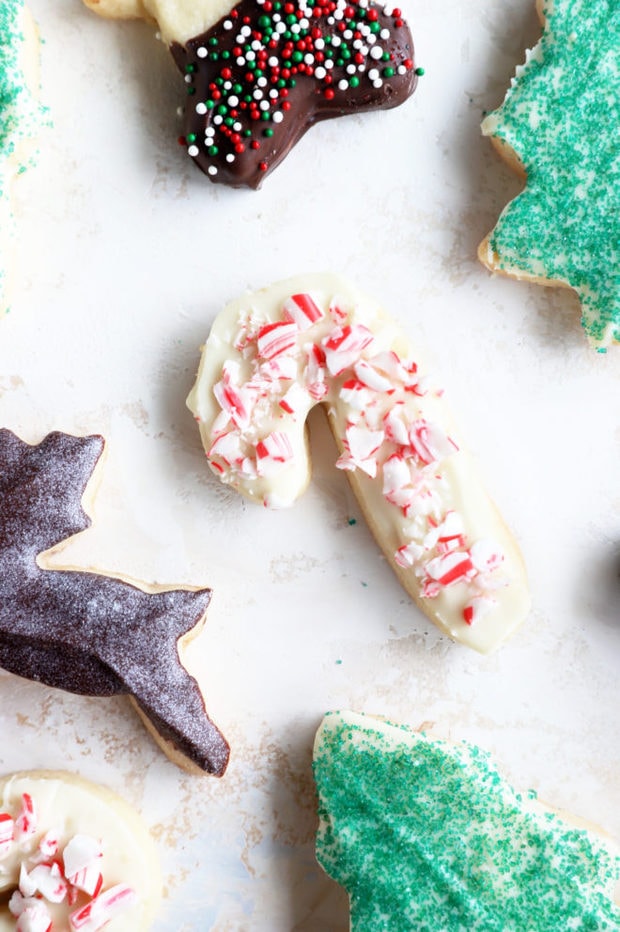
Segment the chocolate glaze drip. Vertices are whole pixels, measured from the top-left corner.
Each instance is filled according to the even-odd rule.
[[[0,665],[8,671],[67,691],[90,696],[131,695],[162,737],[202,770],[220,776],[227,766],[229,749],[225,740],[207,715],[199,687],[179,661],[177,641],[203,619],[212,591],[176,589],[150,594],[124,581],[89,572],[44,570],[37,565],[37,555],[91,525],[80,500],[105,444],[101,436],[75,437],[57,432],[48,435],[38,446],[29,446],[7,430],[0,430]]]
[[[343,0],[297,0],[243,0],[209,31],[188,41],[184,46],[174,43],[170,50],[188,85],[189,96],[185,110],[183,141],[198,167],[214,181],[238,187],[258,188],[265,177],[277,166],[306,131],[317,122],[355,112],[396,107],[412,93],[417,82],[411,33],[397,8],[386,14],[384,7],[365,0],[350,3]]]

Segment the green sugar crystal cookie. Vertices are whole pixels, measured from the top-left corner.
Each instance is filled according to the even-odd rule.
[[[514,167],[525,169],[526,188],[505,208],[491,234],[482,242],[478,256],[491,269],[518,278],[573,287],[581,302],[583,326],[591,344],[601,352],[620,339],[620,84],[620,0],[542,0],[539,6],[544,22],[543,36],[518,69],[502,105],[487,116],[482,125],[483,134],[491,137]]]
[[[517,794],[500,776],[486,752],[472,745],[435,740],[412,729],[353,712],[334,712],[326,715],[316,735],[313,767],[319,798],[319,826],[316,845],[317,858],[327,873],[347,890],[350,899],[352,932],[559,932],[620,929],[620,909],[613,903],[614,885],[620,876],[620,858],[613,843],[593,830],[575,826],[535,801],[535,793]]]
[[[36,96],[38,79],[37,74],[38,68],[37,57],[38,39],[35,26],[23,0],[0,0],[0,311],[6,310],[6,275],[7,259],[13,226],[10,205],[10,187],[12,179],[26,168],[28,159],[26,143],[35,136],[40,126],[45,120],[45,110],[39,104]]]

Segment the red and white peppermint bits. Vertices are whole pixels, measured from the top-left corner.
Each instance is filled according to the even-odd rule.
[[[285,320],[295,322],[300,330],[304,330],[308,328],[313,324],[322,319],[325,314],[310,294],[296,294],[287,299],[284,303],[283,308],[283,316]]]
[[[71,914],[69,918],[71,929],[77,932],[99,932],[109,922],[120,914],[135,901],[135,892],[125,884],[118,884],[102,893],[85,906]]]
[[[9,910],[16,919],[15,932],[51,932],[53,925],[49,904],[73,906],[79,898],[90,897],[89,901],[69,916],[69,928],[86,932],[97,932],[135,900],[135,892],[128,886],[120,883],[104,891],[101,868],[103,853],[101,842],[84,834],[73,835],[62,849],[58,830],[50,829],[35,841],[39,829],[36,809],[32,797],[23,792],[19,811],[14,818],[10,813],[0,813],[0,875],[2,871],[2,861],[10,858],[19,868],[18,884],[9,901]]]
[[[412,572],[422,598],[435,599],[446,590],[462,586],[461,623],[472,624],[494,605],[494,592],[500,584],[493,576],[503,557],[494,543],[469,540],[463,516],[449,498],[445,463],[458,452],[458,446],[440,422],[438,402],[440,391],[430,391],[414,360],[401,357],[393,348],[400,341],[384,338],[382,319],[374,327],[340,298],[327,302],[315,294],[296,292],[282,300],[276,316],[271,313],[259,320],[258,310],[239,318],[237,334],[232,337],[232,352],[219,371],[212,391],[220,410],[213,419],[207,455],[214,470],[225,480],[273,507],[290,504],[295,495],[296,481],[289,481],[305,455],[300,427],[313,404],[326,403],[342,451],[335,466],[348,472],[358,471],[377,484],[378,495],[392,528],[397,545],[391,555],[398,568]]]

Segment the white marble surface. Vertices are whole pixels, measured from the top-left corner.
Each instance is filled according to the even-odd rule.
[[[54,429],[104,433],[109,448],[91,528],[67,548],[73,562],[150,581],[211,585],[215,591],[205,631],[191,654],[213,717],[233,746],[229,771],[221,781],[184,776],[154,746],[127,702],[70,696],[0,673],[0,768],[68,767],[119,790],[140,809],[160,842],[166,897],[155,931],[339,932],[348,926],[346,899],[313,861],[315,817],[310,764],[313,733],[324,710],[346,706],[418,725],[432,721],[445,736],[475,740],[489,749],[515,784],[593,820],[620,838],[620,623],[619,352],[595,355],[582,336],[573,294],[493,278],[475,261],[476,246],[518,184],[479,135],[481,112],[499,102],[510,75],[539,32],[531,0],[405,2],[424,76],[414,97],[399,110],[333,121],[312,130],[258,193],[220,189],[196,172],[175,142],[183,86],[167,53],[146,25],[102,22],[75,0],[29,0],[43,33],[42,82],[55,125],[41,135],[38,168],[19,178],[15,198],[19,237],[12,308],[0,332],[0,422],[32,442]],[[197,430],[184,404],[212,318],[229,298],[295,272],[338,270],[378,297],[431,357],[492,493],[520,541],[531,578],[533,610],[520,632],[496,654],[485,658],[445,641],[406,599],[365,528],[344,477],[333,469],[334,449],[320,416],[313,417],[314,483],[292,511],[267,513],[220,487],[205,467]]]

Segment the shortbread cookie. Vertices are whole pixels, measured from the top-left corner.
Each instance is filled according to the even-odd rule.
[[[38,132],[43,116],[43,111],[38,102],[38,37],[35,25],[30,14],[22,0],[3,0],[0,4],[0,314],[6,312],[10,300],[8,283],[10,260],[13,245],[14,223],[11,210],[11,181],[28,165],[28,153],[32,139]]]
[[[567,814],[555,812],[537,802],[535,792],[516,793],[500,775],[484,750],[470,744],[447,744],[406,727],[351,712],[336,712],[326,715],[316,735],[313,765],[319,800],[319,826],[316,845],[317,858],[327,873],[347,890],[350,899],[352,932],[403,932],[410,929],[419,932],[526,932],[557,932],[572,929],[619,930],[620,910],[613,897],[620,874],[619,847],[599,830]]]
[[[508,636],[524,618],[529,608],[528,588],[519,549],[483,489],[475,467],[456,436],[440,390],[429,381],[406,336],[376,303],[336,275],[309,275],[290,279],[232,302],[217,318],[204,348],[197,379],[187,402],[197,421],[211,470],[222,480],[256,502],[273,507],[289,506],[304,490],[310,478],[304,428],[308,411],[319,402],[325,406],[341,454],[336,465],[347,473],[366,518],[392,568],[411,597],[447,635],[482,652],[490,651]]]
[[[108,789],[66,772],[34,771],[13,774],[0,780],[0,931],[21,930],[25,932],[97,932],[105,927],[106,932],[147,932],[157,912],[161,895],[161,881],[158,857],[152,838],[138,814],[122,799]]]
[[[85,0],[88,6],[105,15],[142,16],[156,20],[187,83],[183,141],[192,160],[213,181],[236,187],[257,188],[311,126],[317,122],[351,113],[396,107],[412,94],[417,80],[412,37],[399,9],[376,4],[370,0],[327,0],[314,6],[305,0],[282,3],[269,0],[244,0],[225,9],[221,3],[150,0]],[[217,9],[218,19],[211,19]]]
[[[105,444],[100,436],[76,437],[57,432],[49,434],[40,444],[31,447],[6,429],[0,432],[0,666],[12,673],[78,694],[93,696],[128,695],[156,740],[175,763],[189,770],[222,776],[228,760],[229,746],[207,715],[201,690],[182,664],[183,646],[202,628],[212,591],[206,589],[167,589],[67,567],[61,570],[46,568],[46,556],[61,549],[66,539],[91,525],[80,501]]]
[[[494,271],[543,284],[564,285],[575,290],[581,302],[583,326],[591,344],[600,351],[620,340],[620,122],[620,8],[616,0],[542,0],[538,6],[545,25],[542,38],[519,68],[502,105],[485,118],[481,131],[493,139],[502,155],[527,178],[525,190],[506,206],[493,230],[478,248],[481,261]]]

